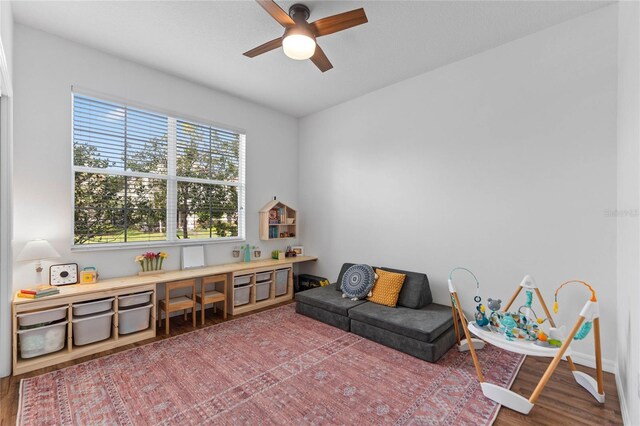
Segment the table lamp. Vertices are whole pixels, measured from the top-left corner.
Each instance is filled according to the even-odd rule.
[[[59,253],[55,250],[47,240],[41,239],[28,241],[27,243],[18,256],[16,260],[19,261],[36,261],[36,272],[40,273],[43,270],[41,262],[42,260],[60,257]]]

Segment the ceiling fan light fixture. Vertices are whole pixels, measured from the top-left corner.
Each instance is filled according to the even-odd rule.
[[[300,60],[305,60],[310,58],[314,55],[316,47],[315,37],[308,31],[304,28],[293,28],[288,31],[286,30],[282,43],[284,53],[291,59]]]
[[[297,60],[305,60],[311,58],[315,52],[316,42],[311,37],[301,34],[292,34],[285,37],[282,44],[284,52],[289,58]]]
[[[316,38],[342,31],[368,22],[364,9],[360,8],[319,19],[309,24],[310,10],[306,5],[297,3],[290,6],[288,14],[272,0],[255,0],[259,5],[278,23],[285,29],[282,37],[278,37],[244,53],[246,57],[252,58],[281,47],[287,57],[296,60],[304,60],[309,59],[323,73],[333,68],[333,66],[321,47],[316,42]]]

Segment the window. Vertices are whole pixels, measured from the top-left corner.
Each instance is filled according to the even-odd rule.
[[[244,172],[245,138],[244,134],[210,125],[74,93],[73,98],[74,246],[121,243],[172,242],[195,239],[244,239]]]

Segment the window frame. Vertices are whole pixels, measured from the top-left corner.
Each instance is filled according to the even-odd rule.
[[[70,130],[71,188],[70,243],[72,251],[87,251],[114,250],[126,248],[164,247],[175,246],[229,243],[246,241],[246,144],[247,134],[245,130],[235,127],[145,104],[85,89],[72,86],[70,95],[71,105]],[[177,193],[175,189],[179,182],[189,182],[216,185],[238,187],[238,236],[209,238],[179,239],[169,233],[169,222],[167,218],[167,233],[166,240],[83,244],[75,244],[75,212],[76,208],[75,191],[75,178],[77,173],[84,172],[116,176],[160,179],[166,181],[167,191],[166,213],[168,219],[173,214],[177,214]],[[173,156],[173,167],[168,163],[166,175],[161,175],[144,172],[135,172],[128,170],[102,169],[75,165],[74,150],[74,95],[85,96],[101,101],[116,103],[122,106],[141,110],[147,112],[166,116],[168,120],[167,139],[167,159],[170,164]],[[177,121],[191,122],[198,125],[208,126],[231,132],[237,133],[239,137],[238,182],[234,182],[177,176],[175,167],[176,149],[176,125]],[[170,202],[169,189],[172,184],[174,190],[172,195],[176,198]],[[171,152],[172,139],[174,152]],[[178,228],[176,223],[173,228]]]

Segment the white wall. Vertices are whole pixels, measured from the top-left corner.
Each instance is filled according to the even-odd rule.
[[[261,245],[264,258],[275,248],[284,248],[284,244],[258,241],[258,210],[275,195],[288,204],[297,206],[297,119],[281,113],[94,50],[21,25],[15,25],[15,91],[14,210],[14,252],[18,253],[27,240],[39,237],[49,239],[63,257],[55,262],[77,262],[82,266],[96,266],[102,278],[135,274],[139,267],[132,259],[144,249],[122,249],[109,251],[71,252],[71,219],[73,215],[71,203],[71,89],[72,85],[195,117],[244,129],[247,133],[247,187],[246,200],[247,216],[246,229],[248,243]],[[231,255],[232,247],[241,243],[215,243],[206,246],[206,261],[210,264],[236,261]],[[33,285],[37,279],[33,263],[14,263],[13,290]],[[180,252],[178,247],[168,247],[169,258],[165,262],[165,269],[180,269]],[[50,262],[45,262],[45,274],[39,279],[46,281],[46,272]]]
[[[10,81],[12,79],[13,53],[13,15],[11,2],[4,1],[6,2],[0,2],[0,36],[2,39],[2,43],[4,54],[8,67],[9,74],[8,76]],[[6,96],[6,93],[2,94]]]
[[[639,378],[640,350],[640,330],[638,314],[640,303],[640,292],[638,288],[640,277],[640,231],[638,211],[640,207],[640,2],[620,2],[619,6],[618,85],[618,237],[618,299],[617,304],[618,322],[617,327],[618,391],[626,424],[640,424],[640,382]]]
[[[10,2],[0,2],[0,57],[7,67],[0,67],[0,75],[2,94],[0,101],[0,349],[0,359],[6,359],[10,353],[11,341],[10,312],[12,259],[11,246],[11,211],[12,199],[11,194],[12,142],[12,86],[13,18]],[[10,364],[6,362],[0,362],[0,377],[10,375]]]
[[[605,210],[616,208],[616,67],[617,17],[615,7],[608,7],[475,56],[382,89],[302,119],[300,125],[299,195],[304,249],[319,256],[319,262],[309,270],[335,280],[341,263],[351,261],[427,272],[436,302],[448,304],[446,280],[450,269],[461,264],[474,270],[481,281],[483,297],[508,299],[525,273],[533,274],[549,305],[553,303],[553,291],[561,281],[573,278],[587,279],[597,287],[601,303],[605,366],[613,371],[615,359],[616,311],[616,219],[605,216]],[[573,324],[587,297],[585,290],[576,287],[564,289],[560,296],[559,323]],[[466,310],[473,310],[474,288],[462,277],[457,281]],[[592,355],[592,339],[575,345],[577,350]]]

